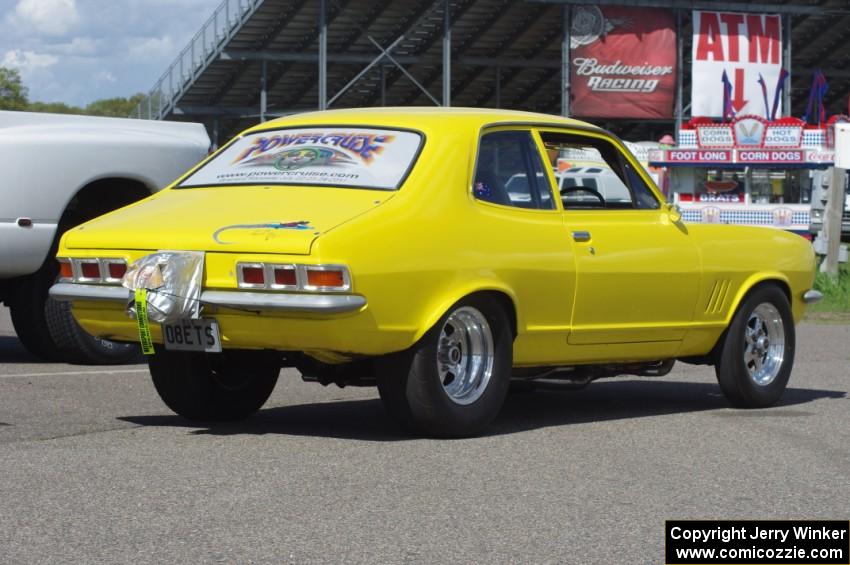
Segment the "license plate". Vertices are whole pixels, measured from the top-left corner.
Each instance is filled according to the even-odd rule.
[[[162,333],[165,349],[172,350],[202,352],[222,352],[218,323],[213,319],[205,318],[198,320],[184,320],[174,323],[162,324]]]

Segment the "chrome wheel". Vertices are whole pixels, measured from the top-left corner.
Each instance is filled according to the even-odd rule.
[[[756,385],[766,386],[773,382],[781,369],[785,355],[785,332],[782,318],[778,310],[773,304],[765,302],[757,306],[750,315],[744,330],[745,338],[744,361],[749,377]]]
[[[485,316],[479,310],[465,305],[451,313],[441,329],[437,347],[437,370],[443,389],[452,402],[462,405],[468,405],[479,399],[486,389],[493,372],[495,352],[492,332]]]

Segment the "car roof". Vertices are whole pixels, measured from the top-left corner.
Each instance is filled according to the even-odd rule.
[[[350,125],[409,129],[426,131],[434,131],[444,128],[456,130],[460,127],[466,127],[476,132],[483,127],[496,125],[527,124],[564,126],[603,131],[602,129],[584,122],[555,115],[511,110],[453,107],[381,107],[379,108],[358,108],[299,113],[269,121],[250,128],[246,132],[285,127],[320,125]]]

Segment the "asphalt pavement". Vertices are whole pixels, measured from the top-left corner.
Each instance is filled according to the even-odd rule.
[[[217,427],[195,426],[171,414],[157,398],[145,366],[91,367],[44,363],[28,355],[13,335],[6,310],[0,308],[0,563],[522,563],[617,564],[663,563],[664,519],[850,519],[850,326],[805,324],[798,328],[797,360],[788,390],[778,407],[753,411],[731,410],[721,395],[712,369],[678,365],[668,377],[650,379],[624,378],[599,381],[582,390],[512,393],[488,436],[450,442],[403,436],[385,413],[374,389],[340,389],[301,382],[296,371],[284,370],[272,398],[261,412],[245,423]]]

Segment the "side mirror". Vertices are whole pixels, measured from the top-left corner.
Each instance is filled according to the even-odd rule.
[[[678,206],[678,205],[671,203],[667,203],[664,205],[664,209],[667,213],[670,219],[674,223],[681,221],[682,215],[681,211]]]

